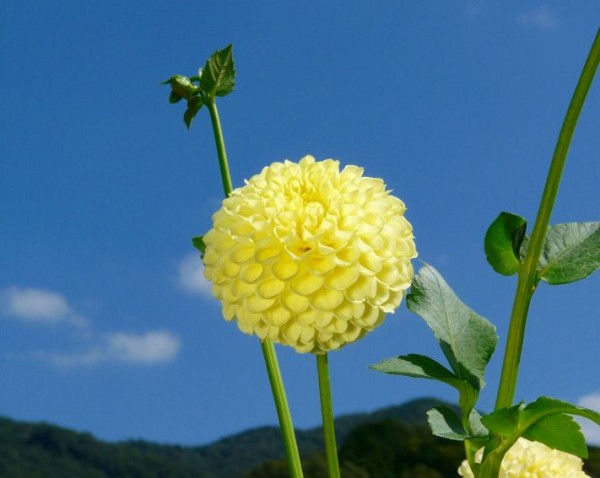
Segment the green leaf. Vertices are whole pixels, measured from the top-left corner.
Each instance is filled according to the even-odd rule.
[[[546,238],[540,261],[539,277],[547,283],[555,285],[575,282],[588,276],[600,268],[600,222],[587,222],[583,223],[567,223],[550,226]]]
[[[191,123],[194,118],[198,112],[204,104],[204,100],[199,96],[196,96],[188,99],[187,104],[188,106],[184,114],[184,121],[188,129],[191,127]]]
[[[443,406],[439,406],[427,411],[428,421],[433,434],[434,435],[451,440],[462,441],[470,437],[464,429],[459,418],[454,411],[447,407]]]
[[[169,98],[169,102],[172,104],[179,102],[179,101],[183,98],[176,93],[177,92],[172,91]]]
[[[497,410],[483,417],[482,420],[483,424],[492,432],[504,438],[508,438],[518,429],[522,410],[524,407],[523,403],[514,406]]]
[[[495,332],[495,327],[488,321],[477,314],[460,301],[438,272],[431,266],[426,264],[415,278],[411,288],[411,292],[407,298],[407,305],[410,310],[423,318],[432,330],[456,377],[467,382],[476,390],[480,390],[484,384],[483,376],[486,366],[494,351],[498,338]]]
[[[476,409],[472,409],[469,415],[469,424],[471,435],[475,437],[484,437],[490,435],[488,430],[483,423],[482,417]]]
[[[419,354],[410,354],[408,355],[387,359],[370,367],[375,370],[390,374],[399,375],[436,380],[447,384],[458,390],[459,394],[459,405],[465,414],[470,412],[476,404],[479,394],[478,390],[473,387],[468,381],[459,379],[450,371],[433,359]]]
[[[519,436],[543,443],[550,447],[585,458],[587,454],[585,440],[581,432],[579,425],[567,415],[573,415],[585,417],[600,425],[600,413],[551,398],[541,397],[526,406],[522,404],[507,408],[498,410],[482,418],[484,424],[490,431],[506,440],[514,442]]]
[[[378,364],[372,365],[370,368],[384,373],[436,380],[446,383],[456,388],[460,387],[459,383],[460,381],[454,374],[436,361],[426,356],[415,354],[410,354],[405,356],[401,356],[384,360]]]
[[[587,458],[587,448],[585,438],[579,425],[574,421],[572,417],[564,414],[556,414],[546,416],[538,420],[525,431],[521,436],[529,440],[540,442],[551,448],[557,449],[583,458]]]
[[[494,221],[487,230],[484,241],[484,248],[487,260],[496,272],[508,276],[517,273],[521,263],[519,255],[519,250],[525,234],[526,226],[526,221],[522,217],[506,212],[502,212]]]
[[[224,96],[228,94],[233,90],[235,83],[235,72],[232,51],[232,46],[231,44],[222,50],[216,51],[209,59],[202,70],[200,81],[200,86],[209,97],[214,99],[215,96]]]
[[[203,240],[203,236],[197,236],[192,238],[192,240],[193,246],[201,252],[202,256],[204,256],[206,246]]]

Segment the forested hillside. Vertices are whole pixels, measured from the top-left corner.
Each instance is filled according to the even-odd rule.
[[[282,459],[284,454],[278,429],[274,427],[258,428],[225,438],[209,445],[193,447],[161,445],[143,441],[131,441],[112,443],[99,440],[87,433],[80,433],[45,423],[36,424],[19,422],[6,418],[0,418],[0,478],[45,478],[49,477],[96,478],[287,478],[287,467]],[[425,411],[441,402],[433,399],[423,399],[369,413],[343,416],[336,420],[343,478],[388,478],[414,477],[425,478],[456,477],[456,470],[463,456],[460,443],[433,438],[425,424]],[[310,478],[326,477],[326,465],[321,451],[323,446],[320,429],[299,430],[297,438],[305,466],[305,477]],[[594,478],[600,478],[600,449],[592,447],[586,471]]]

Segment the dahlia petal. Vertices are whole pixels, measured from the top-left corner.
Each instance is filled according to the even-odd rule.
[[[232,262],[226,262],[223,268],[223,275],[229,278],[233,278],[237,276],[241,267],[237,264]]]
[[[302,329],[297,323],[292,322],[287,326],[283,330],[283,335],[286,341],[290,343],[297,343],[300,337]]]
[[[266,318],[272,325],[277,326],[281,326],[287,323],[292,317],[290,311],[278,304],[277,304],[270,308],[264,313]]]
[[[317,309],[324,311],[332,311],[341,304],[344,299],[343,293],[339,291],[330,289],[321,289],[312,296],[312,302]]]
[[[256,250],[255,254],[255,260],[259,263],[263,263],[276,256],[279,255],[281,248],[280,246],[273,245],[265,247]]]
[[[359,272],[356,267],[337,267],[325,277],[325,285],[329,288],[342,291],[346,289],[355,282],[358,277]]]
[[[258,291],[259,296],[265,299],[269,299],[277,296],[285,289],[286,283],[276,278],[271,278],[263,281],[258,284],[257,293]]]
[[[224,303],[222,309],[224,318],[229,321],[233,320],[235,315],[235,305],[233,304],[228,303]]]
[[[245,245],[240,245],[234,248],[229,257],[230,257],[233,262],[238,263],[246,262],[253,257],[255,252],[253,244],[243,244]]]
[[[345,292],[347,298],[352,301],[363,301],[368,298],[374,297],[376,293],[377,287],[375,280],[371,277],[363,276],[358,278],[354,284],[349,288]]]
[[[253,283],[260,278],[263,272],[263,268],[262,264],[257,263],[253,263],[244,266],[240,272],[240,276],[243,281],[250,284]]]
[[[312,271],[319,274],[325,274],[332,270],[335,266],[335,256],[329,255],[330,256],[316,257],[307,260],[307,267]]]
[[[274,263],[272,267],[273,274],[280,280],[286,280],[291,278],[295,276],[299,269],[298,265],[294,261],[288,260],[281,260]]]
[[[296,294],[290,291],[288,291],[283,294],[281,298],[281,302],[290,312],[294,313],[298,313],[304,311],[308,306],[309,302],[308,298],[301,295]]]
[[[320,311],[315,322],[315,324],[317,327],[322,329],[330,325],[334,318],[334,316],[332,312]]]
[[[245,303],[248,309],[252,312],[257,313],[262,312],[269,308],[274,303],[275,299],[267,299],[257,296],[252,296],[245,299]]]
[[[308,343],[313,341],[315,334],[315,329],[312,327],[301,327],[300,341],[304,343]]]
[[[290,288],[295,292],[299,294],[304,296],[308,296],[320,289],[323,285],[323,278],[307,273],[301,275],[296,277],[290,284]]]

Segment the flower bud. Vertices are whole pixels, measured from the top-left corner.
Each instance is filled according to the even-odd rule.
[[[175,75],[164,83],[165,84],[169,83],[171,86],[173,92],[181,98],[188,99],[198,93],[198,87],[192,83],[190,79],[184,76],[179,75]]]

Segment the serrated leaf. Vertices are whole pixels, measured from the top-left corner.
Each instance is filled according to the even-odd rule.
[[[574,282],[585,278],[600,268],[600,222],[587,222],[583,223],[567,223],[550,226],[546,238],[540,261],[539,277],[549,284],[556,285]]]
[[[409,355],[386,359],[381,362],[370,367],[375,370],[390,374],[437,380],[449,384],[454,387],[458,388],[459,379],[450,371],[433,359],[419,354],[409,354]]]
[[[209,59],[202,70],[200,81],[200,86],[211,99],[217,96],[224,96],[230,93],[233,89],[235,85],[235,73],[232,49],[231,44],[222,50],[216,51]]]
[[[484,248],[487,260],[496,272],[508,276],[517,273],[521,263],[519,254],[519,250],[524,237],[527,223],[522,217],[506,212],[502,212],[493,222],[487,230],[484,241]]]
[[[468,413],[474,406],[478,399],[479,393],[470,383],[465,380],[460,380],[449,370],[433,359],[419,354],[410,354],[408,355],[387,359],[370,367],[375,370],[394,375],[402,375],[417,378],[422,378],[440,381],[454,387],[459,393],[459,404],[464,413]]]
[[[491,432],[505,438],[510,437],[519,427],[523,405],[519,404],[511,407],[497,410],[483,417],[482,418],[482,422],[487,428]]]
[[[585,441],[578,424],[567,415],[573,415],[585,417],[600,425],[600,414],[592,410],[587,409],[554,399],[545,397],[541,397],[526,406],[522,404],[507,408],[498,410],[486,416],[482,420],[485,426],[493,433],[505,439],[514,440],[520,436],[543,443],[550,447],[574,454],[583,458],[587,456]]]
[[[187,100],[187,104],[188,106],[184,114],[184,121],[188,129],[191,127],[191,123],[200,109],[201,109],[204,104],[203,98],[196,96]]]
[[[580,416],[588,419],[600,426],[600,413],[596,412],[596,411],[573,405],[559,400],[547,397],[540,397],[525,407],[524,412],[524,421],[532,422],[546,415],[554,413],[563,413],[571,415]]]
[[[443,406],[439,406],[432,409],[427,412],[428,422],[433,434],[434,435],[451,440],[462,441],[470,437],[463,427],[459,418],[454,411],[447,407]]]
[[[549,447],[587,459],[587,448],[585,438],[579,425],[574,421],[572,417],[564,414],[555,414],[546,416],[538,420],[526,430],[522,435],[525,439],[542,443]]]
[[[485,369],[494,351],[498,338],[495,332],[495,327],[488,321],[463,304],[437,271],[431,266],[426,264],[415,278],[411,287],[411,292],[407,297],[407,308],[423,318],[432,330],[456,377],[467,382],[476,390],[480,390],[484,384],[483,378]]]
[[[203,256],[205,252],[206,246],[203,240],[203,236],[197,236],[192,238],[192,242],[194,247],[200,251],[202,255]]]

